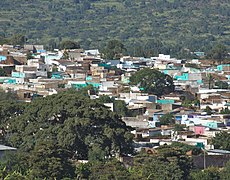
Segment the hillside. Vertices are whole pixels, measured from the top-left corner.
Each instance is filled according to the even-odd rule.
[[[56,47],[62,40],[69,39],[79,41],[83,48],[102,48],[109,39],[120,39],[125,45],[129,53],[136,55],[141,55],[144,48],[149,50],[149,55],[159,53],[182,53],[187,49],[194,51],[207,51],[213,46],[218,43],[222,43],[229,47],[230,45],[230,5],[229,0],[127,0],[39,0],[5,0],[0,2],[0,36],[5,37],[9,37],[15,34],[21,34],[26,35],[28,43],[42,43],[47,45],[47,47]]]

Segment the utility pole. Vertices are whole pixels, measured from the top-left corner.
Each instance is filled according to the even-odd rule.
[[[203,158],[204,168],[205,170],[206,168],[206,160],[205,149],[203,148],[201,148],[204,154]]]

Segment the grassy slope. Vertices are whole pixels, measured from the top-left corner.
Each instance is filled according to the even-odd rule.
[[[229,0],[170,0],[166,1],[160,0],[156,1],[148,0],[128,0],[124,1],[114,0],[99,0],[91,2],[90,9],[87,4],[77,3],[73,0],[20,0],[6,0],[0,2],[0,35],[5,36],[11,36],[12,34],[19,33],[27,35],[30,42],[44,43],[48,44],[51,38],[57,43],[63,39],[74,39],[80,41],[84,47],[96,47],[99,45],[103,46],[106,41],[114,38],[121,39],[129,48],[136,44],[146,43],[148,39],[159,39],[166,46],[174,50],[177,50],[183,47],[193,50],[204,50],[210,46],[218,42],[222,42],[229,46],[230,38],[230,11],[229,13],[230,5]]]

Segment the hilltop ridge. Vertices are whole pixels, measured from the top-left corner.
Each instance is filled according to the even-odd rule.
[[[207,51],[213,46],[218,43],[225,44],[228,48],[230,45],[230,26],[229,22],[230,14],[230,5],[228,0],[163,0],[159,1],[143,0],[83,0],[51,0],[36,1],[34,0],[6,0],[0,2],[0,36],[4,37],[8,37],[14,34],[21,34],[26,35],[29,43],[40,43],[45,44],[49,47],[54,47],[65,39],[72,39],[80,42],[83,48],[93,48],[97,47],[102,48],[109,39],[119,39],[124,43],[127,48],[129,53],[140,55],[142,48],[155,49],[156,53],[160,52],[173,54],[188,49],[192,51]]]

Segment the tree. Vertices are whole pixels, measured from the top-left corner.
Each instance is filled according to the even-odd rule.
[[[230,161],[228,161],[225,165],[223,169],[220,174],[221,180],[228,180],[230,176]]]
[[[77,42],[69,40],[67,40],[62,42],[61,42],[59,46],[60,49],[79,49],[80,48],[80,44]]]
[[[16,34],[9,39],[11,40],[9,40],[12,45],[24,45],[26,41],[26,39],[24,35],[18,34]]]
[[[52,72],[58,72],[58,68],[55,64],[52,68]]]
[[[174,131],[180,132],[178,131],[184,131],[185,126],[180,124],[175,124],[174,127]]]
[[[191,179],[194,180],[211,180],[209,179],[216,180],[220,180],[221,174],[219,169],[215,167],[210,167],[206,169],[205,169],[201,171],[202,170],[196,171],[191,173]]]
[[[9,43],[9,39],[6,38],[2,36],[0,36],[0,42],[1,46],[3,44],[8,44]]]
[[[62,59],[69,59],[69,54],[65,49],[63,53]]]
[[[166,114],[160,117],[159,120],[161,125],[170,125],[175,124],[175,119],[173,115],[169,113],[167,114]]]
[[[216,85],[218,89],[228,89],[228,83],[223,81],[217,80],[219,81],[215,82],[215,87]]]
[[[16,102],[14,101],[18,98],[17,97],[16,93],[11,91],[5,92],[4,91],[0,89],[0,101],[13,101]]]
[[[107,95],[101,95],[103,96],[99,96],[98,100],[100,101],[98,102],[105,103],[112,103],[116,100],[113,98],[111,98]]]
[[[183,154],[179,148],[175,148],[170,146],[163,146],[161,147],[156,149],[156,153],[151,155],[152,154],[148,155],[144,153],[142,153],[138,154],[134,159],[133,168],[132,166],[130,170],[131,172],[131,179],[163,179],[167,180],[174,179],[187,179],[189,175],[190,171],[192,167],[192,163],[190,158]]]
[[[223,131],[217,134],[216,135],[216,136],[212,138],[212,143],[216,149],[230,150],[230,134],[227,132]]]
[[[131,116],[131,117],[136,115],[136,114],[132,112],[132,111],[128,109],[126,104],[125,101],[121,100],[116,100],[112,97],[111,99],[109,96],[105,95],[101,96],[98,99],[99,102],[104,103],[113,103],[114,111],[116,113],[120,116]]]
[[[110,40],[107,44],[104,50],[102,50],[103,54],[105,59],[119,59],[126,50],[125,45],[124,47],[124,43],[123,45],[122,42],[118,40]]]
[[[228,52],[226,46],[222,44],[220,44],[216,45],[213,49],[212,48],[208,55],[208,57],[218,61],[221,63],[226,57],[228,54]]]
[[[23,175],[27,175],[25,169],[30,170],[32,179],[41,178],[46,178],[50,177],[60,179],[67,177],[73,179],[74,175],[72,161],[78,159],[88,159],[91,161],[104,161],[120,154],[128,155],[133,153],[132,141],[133,136],[130,132],[131,128],[126,126],[117,114],[112,112],[102,104],[89,98],[86,92],[72,90],[43,98],[39,98],[31,102],[29,106],[25,106],[21,110],[19,115],[16,114],[8,116],[1,124],[2,128],[6,129],[4,136],[5,142],[9,145],[18,148],[17,154],[24,151],[26,158],[21,158],[14,163],[10,159],[12,171],[19,170]],[[6,109],[3,113],[10,113],[10,109]],[[25,163],[25,167],[20,165]]]
[[[29,180],[29,177],[25,176],[27,175],[23,175],[19,172],[16,171],[12,172],[8,172],[6,176],[4,177],[5,176],[0,176],[5,179],[3,180],[15,180],[13,179],[22,180]]]
[[[118,100],[114,101],[114,112],[115,112],[121,116],[127,116],[128,115],[128,111],[129,111],[126,105],[125,101],[121,100]]]
[[[57,146],[54,141],[46,140],[45,141],[37,143],[29,158],[29,165],[31,172],[31,174],[34,179],[39,178],[50,178],[54,179],[55,178],[60,179],[70,177],[68,178],[73,178],[74,176],[74,168],[68,157],[66,150],[62,149],[62,148]]]
[[[199,148],[195,146],[189,145],[184,143],[176,142],[172,142],[171,146],[169,147],[178,148],[181,150],[182,154],[186,154],[187,152],[192,151],[193,156],[194,155],[198,155],[202,153],[202,150]]]
[[[212,110],[209,106],[205,106],[207,107],[203,110],[208,114],[206,115],[211,115],[212,114]]]
[[[17,99],[16,93],[10,92],[5,93],[4,91],[0,91],[0,131],[1,129],[0,138],[0,143],[5,143],[5,138],[7,130],[7,121],[8,123],[11,119],[12,118],[19,116],[23,113],[24,108],[26,107],[26,103],[20,102],[20,103],[16,101]]]
[[[3,68],[0,68],[0,76],[7,76],[7,74]]]
[[[90,168],[91,174],[90,173],[89,179],[114,179],[112,180],[118,179],[125,180],[130,178],[130,175],[126,168],[125,169],[124,165],[119,162],[115,159],[108,161],[104,163],[100,162],[94,163],[93,162]]]
[[[130,84],[133,85],[137,85],[139,88],[143,88],[143,92],[153,94],[160,96],[164,94],[167,94],[174,91],[174,86],[172,77],[171,77],[168,75],[166,75],[155,69],[145,68],[133,74],[130,78]]]
[[[0,166],[0,177],[3,179],[27,179],[29,180],[30,172],[28,164],[28,154],[23,152],[18,151],[16,152],[7,152],[1,157]],[[17,177],[19,178],[16,178]],[[22,178],[23,177],[25,178]]]
[[[207,76],[208,80],[208,88],[211,89],[212,89],[214,81],[214,80],[213,76],[209,73]]]
[[[230,110],[227,108],[229,107],[221,109],[220,114],[230,114]]]
[[[133,137],[130,132],[131,129],[125,125],[118,115],[112,112],[102,104],[92,100],[87,96],[73,90],[68,90],[70,91],[63,92],[53,96],[49,96],[45,98],[39,98],[35,100],[26,107],[21,115],[11,119],[7,123],[3,124],[4,128],[9,122],[10,124],[6,136],[8,141],[11,146],[21,149],[27,152],[31,152],[39,141],[44,140],[52,139],[57,145],[59,147],[70,152],[68,157],[71,158],[73,157],[77,159],[87,159],[91,148],[100,147],[106,157],[117,155],[115,154],[127,154],[132,153],[132,139]]]
[[[193,106],[193,101],[189,100],[183,100],[182,102],[182,106],[188,108],[192,108]]]
[[[27,60],[32,59],[34,58],[32,53],[29,51],[28,51],[26,55],[27,59]]]
[[[197,69],[200,69],[199,65],[190,63],[186,63],[185,66],[185,67],[189,67]]]

